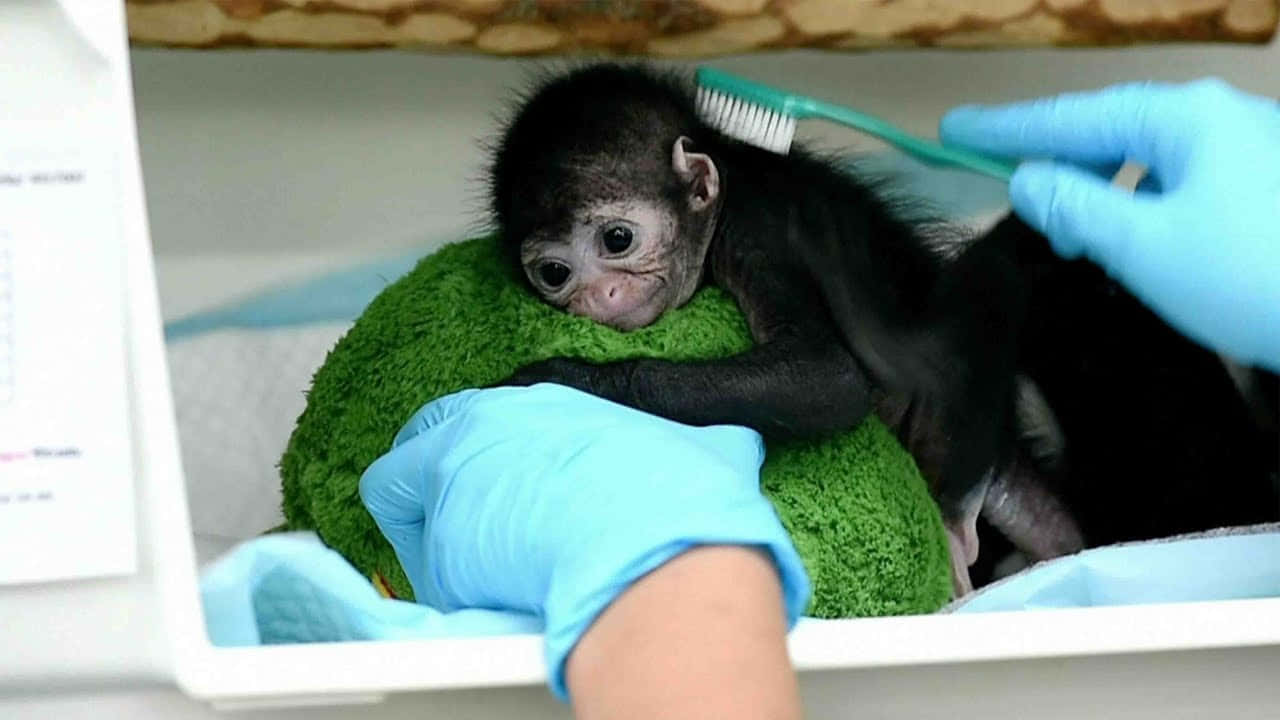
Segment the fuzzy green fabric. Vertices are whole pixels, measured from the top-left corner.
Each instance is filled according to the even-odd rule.
[[[286,528],[316,530],[323,540],[369,577],[381,573],[398,597],[411,598],[413,594],[392,550],[361,503],[357,487],[362,472],[383,453],[402,424],[426,402],[458,390],[497,382],[525,363],[558,355],[601,361],[643,356],[680,360],[721,357],[750,348],[751,342],[743,317],[729,296],[711,287],[700,292],[690,303],[646,328],[626,334],[553,309],[534,299],[503,261],[495,239],[482,238],[445,246],[381,293],[332,350],[314,378],[309,398],[281,462]],[[831,618],[933,612],[950,598],[948,551],[940,516],[912,460],[882,423],[871,418],[855,431],[826,441],[768,445],[761,481],[805,562],[815,590],[808,615]]]

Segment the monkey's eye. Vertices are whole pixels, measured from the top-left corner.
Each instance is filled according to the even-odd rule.
[[[538,266],[537,271],[540,278],[546,285],[552,288],[558,288],[564,284],[568,279],[571,273],[571,269],[566,265],[562,263],[554,261],[547,261]]]
[[[610,253],[615,254],[621,253],[627,250],[631,245],[633,238],[633,234],[630,228],[623,226],[614,226],[605,230],[603,237],[603,241],[606,248]]]

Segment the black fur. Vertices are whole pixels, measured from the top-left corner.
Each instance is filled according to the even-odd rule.
[[[1008,249],[1030,287],[1028,319],[1020,334],[1019,370],[1037,384],[1055,415],[1067,442],[1056,469],[1044,474],[1073,512],[1089,547],[1219,528],[1280,520],[1280,496],[1270,478],[1280,464],[1280,435],[1258,422],[1218,356],[1186,339],[1090,262],[1060,260],[1041,237],[1012,215],[994,228],[986,240]],[[1264,385],[1276,376],[1260,373]]]
[[[956,517],[960,504],[1009,444],[1014,335],[1021,299],[1020,281],[1009,262],[979,246],[956,259],[946,259],[872,191],[832,161],[797,146],[785,157],[728,139],[699,120],[687,78],[606,63],[570,72],[537,89],[506,131],[493,165],[493,206],[497,223],[513,247],[535,226],[566,222],[583,201],[637,193],[660,198],[682,189],[671,186],[670,146],[682,134],[717,163],[722,183],[720,218],[708,255],[706,279],[729,290],[747,315],[757,347],[741,356],[714,362],[681,364],[644,360],[595,366],[559,361],[524,369],[511,383],[557,380],[685,423],[743,423],[774,437],[809,436],[850,429],[875,410],[892,422],[934,483],[946,515]]]
[[[795,146],[786,157],[731,140],[698,119],[688,77],[605,63],[554,76],[532,92],[499,143],[490,175],[493,215],[513,252],[532,228],[568,221],[584,201],[634,196],[676,201],[683,191],[670,169],[670,146],[683,134],[718,166],[722,184],[720,216],[707,257],[704,280],[725,287],[746,314],[757,346],[740,356],[697,364],[642,359],[599,366],[561,358],[525,368],[505,383],[559,382],[689,424],[742,423],[772,437],[812,436],[850,429],[874,411],[896,430],[930,482],[945,518],[952,527],[979,503],[986,473],[1036,461],[1018,441],[1014,416],[1014,374],[1021,373],[1040,385],[1067,435],[1066,466],[1039,469],[1081,521],[1090,544],[1277,518],[1280,506],[1266,480],[1266,439],[1252,434],[1243,407],[1216,359],[1174,333],[1093,267],[1056,259],[1043,239],[1012,217],[959,252],[941,251],[898,206],[846,169],[849,164]]]
[[[491,205],[494,218],[513,253],[532,228],[567,222],[585,201],[638,197],[663,200],[681,192],[669,170],[670,147],[683,132],[701,126],[692,100],[678,76],[635,67],[589,66],[540,80],[534,91],[529,94],[495,150],[489,174]]]

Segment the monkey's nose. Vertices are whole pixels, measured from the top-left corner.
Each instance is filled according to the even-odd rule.
[[[633,293],[629,292],[627,287],[620,281],[604,283],[596,294],[597,304],[605,314],[612,314],[626,311],[631,309]]]

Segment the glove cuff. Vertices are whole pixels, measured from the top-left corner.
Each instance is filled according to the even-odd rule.
[[[550,690],[557,699],[568,703],[569,696],[565,681],[565,664],[576,644],[595,620],[616,598],[636,581],[673,558],[692,548],[707,545],[737,545],[758,547],[770,553],[781,583],[788,630],[792,629],[810,602],[811,583],[802,561],[772,506],[763,496],[757,495],[753,500],[741,502],[730,508],[721,507],[659,522],[649,517],[650,524],[627,532],[611,532],[593,544],[599,551],[577,553],[553,573],[545,614],[546,623],[544,651],[548,669]],[[626,548],[604,548],[619,539],[627,544]]]

